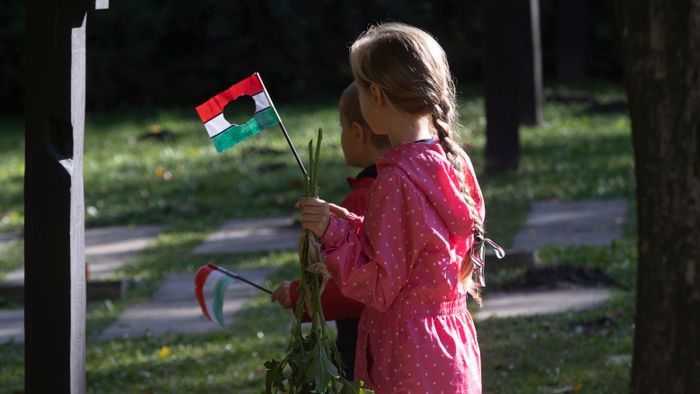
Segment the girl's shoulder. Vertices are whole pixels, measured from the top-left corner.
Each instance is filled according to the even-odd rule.
[[[443,167],[447,163],[445,153],[441,145],[436,142],[422,142],[418,143],[406,143],[391,149],[384,153],[376,164],[379,171],[388,167],[397,167],[405,169],[417,169],[435,167]]]

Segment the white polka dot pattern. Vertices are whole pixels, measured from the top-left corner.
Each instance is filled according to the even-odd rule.
[[[464,201],[460,196],[457,178],[440,145],[435,143],[404,144],[387,152],[377,164],[379,175],[370,192],[367,214],[364,218],[352,215],[345,219],[332,218],[322,241],[328,267],[343,295],[367,304],[360,322],[354,375],[379,393],[414,392],[481,393],[480,355],[473,322],[466,308],[466,291],[458,280],[460,265],[471,244],[473,220]],[[482,219],[484,213],[482,196],[469,158],[464,156],[466,178]]]

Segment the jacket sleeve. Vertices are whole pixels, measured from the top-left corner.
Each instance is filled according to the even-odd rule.
[[[328,280],[321,296],[321,300],[324,316],[326,321],[344,319],[359,318],[364,308],[363,304],[343,296],[334,280]],[[291,302],[293,306],[297,303],[299,296],[297,292],[299,285],[299,280],[292,281],[289,289]],[[311,317],[305,312],[302,318],[302,322],[309,322]]]
[[[356,189],[351,191],[342,202],[342,206],[347,209],[351,212],[359,216],[364,216],[367,209],[369,193],[368,192],[369,187],[360,187]]]
[[[375,186],[370,194],[367,213],[363,220],[353,214],[345,219],[331,218],[328,228],[322,238],[323,251],[326,258],[326,263],[341,292],[346,296],[381,311],[386,311],[396,298],[402,287],[407,283],[411,270],[426,242],[425,235],[428,230],[422,215],[425,201],[420,191],[397,169],[387,169],[377,180]]]

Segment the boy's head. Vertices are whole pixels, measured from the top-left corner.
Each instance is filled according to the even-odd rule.
[[[341,144],[346,162],[350,166],[363,168],[373,164],[390,146],[389,138],[385,135],[375,134],[366,122],[361,113],[358,88],[354,81],[343,91],[339,103],[340,122],[342,130],[341,135]]]

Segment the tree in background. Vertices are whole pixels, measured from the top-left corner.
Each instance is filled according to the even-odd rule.
[[[700,389],[700,41],[700,0],[617,0],[617,17],[632,129],[637,187],[638,241],[639,260],[638,267],[635,340],[631,388],[634,393],[692,393]]]
[[[486,153],[487,171],[494,172],[517,169],[520,155],[519,124],[538,125],[542,120],[542,69],[539,21],[539,0],[492,0],[483,3],[483,74],[486,115]]]

